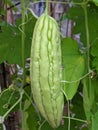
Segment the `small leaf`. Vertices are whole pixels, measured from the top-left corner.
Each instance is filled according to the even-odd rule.
[[[83,80],[83,96],[84,108],[87,119],[87,120],[91,120],[91,116],[92,116],[94,112],[95,114],[98,109],[97,105],[96,104],[97,100],[98,102],[98,93],[97,88],[98,90],[97,86],[98,88],[98,79],[91,79],[90,83],[89,80],[89,78],[88,77],[84,79]]]
[[[92,80],[92,82],[95,94],[95,101],[98,102],[98,78],[96,78]]]
[[[62,55],[64,56],[69,55],[67,56],[72,55],[76,55],[80,53],[79,51],[79,47],[76,41],[71,39],[72,38],[64,38],[63,37],[61,46],[62,48]]]
[[[98,5],[98,0],[93,0],[93,1],[96,5],[97,7]]]
[[[9,109],[10,108],[14,105],[19,98],[20,96],[19,92],[11,90],[12,89],[7,89],[3,91],[2,92],[0,95],[0,115],[3,116]],[[13,109],[17,109],[17,105],[16,107]]]
[[[92,67],[96,69],[98,74],[98,38],[97,40],[96,38],[95,43],[92,44],[91,51],[91,55],[93,56],[92,63]]]
[[[0,124],[0,130],[4,130],[2,124]]]
[[[38,117],[33,105],[31,103],[29,100],[25,100],[24,109],[23,107],[22,115],[23,113],[22,122],[22,126],[23,130],[37,130],[38,124],[37,125],[38,119]]]
[[[88,89],[89,89],[89,85],[88,78],[87,78],[83,80],[83,102],[85,114],[88,121],[90,121],[92,115],[91,111],[92,107],[92,102],[90,102],[89,94]],[[92,101],[94,98],[93,96],[93,98]]]
[[[93,61],[92,59],[92,67],[96,69],[98,75],[98,57],[95,57]]]
[[[98,128],[98,110],[92,117],[92,130],[97,130]]]
[[[79,86],[79,87],[78,91],[75,95],[73,99],[71,100],[70,105],[70,112],[72,113],[70,113],[73,117],[74,115],[74,119],[75,118],[81,119],[86,121],[86,118],[83,106],[83,100],[82,91],[83,87],[81,83]],[[71,121],[70,125],[71,123],[71,130],[77,130],[75,129],[80,130],[88,130],[88,127],[86,123],[78,121],[72,120]]]
[[[98,57],[98,38],[96,39],[95,40],[95,41],[92,45],[91,52],[92,56],[97,57]]]

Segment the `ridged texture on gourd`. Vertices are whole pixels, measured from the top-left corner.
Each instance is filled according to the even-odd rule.
[[[62,72],[61,65],[61,53],[60,36],[58,26],[56,22],[53,18],[46,14],[43,14],[38,20],[35,26],[32,43],[31,50],[31,55],[30,70],[31,88],[33,95],[35,103],[43,117],[47,120],[50,125],[54,128],[58,127],[62,118],[63,108],[64,101],[63,96],[61,85]]]

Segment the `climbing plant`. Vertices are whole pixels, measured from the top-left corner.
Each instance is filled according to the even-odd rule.
[[[97,53],[98,47],[98,20],[97,22],[98,14],[98,0],[75,0],[63,2],[59,1],[52,1],[46,0],[48,9],[50,3],[56,4],[58,3],[63,5],[67,5],[70,7],[67,12],[64,12],[58,24],[59,25],[62,20],[71,20],[72,24],[71,31],[72,35],[69,37],[65,37],[59,32],[61,34],[60,41],[61,39],[62,64],[61,68],[63,74],[61,82],[62,88],[62,92],[64,96],[64,109],[61,122],[59,127],[54,129],[59,130],[90,130],[97,130],[98,126],[97,121],[98,123],[98,88],[97,90],[98,82],[98,51]],[[42,116],[37,108],[32,95],[31,91],[30,76],[29,78],[30,72],[30,67],[27,63],[27,58],[30,58],[30,53],[33,33],[36,22],[38,18],[30,8],[28,8],[27,3],[29,3],[24,0],[20,0],[21,8],[21,18],[16,19],[15,25],[8,24],[4,19],[0,19],[0,63],[5,62],[10,65],[15,64],[19,65],[21,69],[21,75],[18,74],[15,76],[12,75],[12,84],[8,88],[3,90],[0,94],[0,129],[3,130],[4,121],[8,116],[9,114],[14,112],[20,110],[22,116],[20,128],[24,130],[54,130]],[[6,9],[0,10],[0,14],[6,16]],[[5,1],[5,5],[9,4],[9,5],[13,7],[11,1]],[[33,4],[39,3],[41,1],[34,1]],[[76,38],[77,34],[79,36],[78,41]]]

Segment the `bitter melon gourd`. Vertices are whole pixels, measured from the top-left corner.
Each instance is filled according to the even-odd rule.
[[[64,101],[63,96],[63,94],[61,90],[62,89],[61,84],[62,73],[61,64],[61,53],[60,40],[60,36],[57,22],[51,17],[45,13],[43,15],[39,17],[37,22],[36,23],[33,35],[31,50],[31,55],[30,70],[31,88],[36,105],[40,112],[43,117],[47,120],[50,125],[54,128],[58,127],[62,118],[63,108]]]

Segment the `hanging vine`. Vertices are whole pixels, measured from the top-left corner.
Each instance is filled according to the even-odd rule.
[[[96,92],[96,96],[98,92],[94,90],[98,84],[98,80],[97,78],[98,76],[96,67],[98,67],[98,66],[97,62],[91,60],[97,57],[98,58],[97,52],[95,51],[94,50],[98,47],[96,46],[98,45],[94,43],[91,47],[91,43],[93,40],[91,41],[91,37],[93,37],[92,39],[97,38],[93,36],[96,34],[91,34],[90,21],[92,24],[91,18],[90,18],[88,9],[90,8],[94,8],[95,12],[94,11],[93,15],[97,16],[97,12],[98,10],[95,8],[96,0],[92,1],[88,0],[83,0],[82,2],[78,2],[68,1],[64,2],[55,0],[53,1],[46,0],[46,12],[48,16],[50,13],[50,3],[54,4],[57,3],[68,5],[72,5],[71,6],[68,13],[67,11],[66,17],[69,19],[73,20],[75,24],[73,28],[73,34],[79,34],[80,32],[80,37],[79,42],[83,42],[81,43],[83,44],[78,46],[78,42],[71,38],[62,38],[62,36],[61,35],[62,44],[61,42],[62,48],[62,56],[64,76],[62,80],[61,81],[62,87],[63,85],[62,93],[64,94],[65,98],[65,103],[68,102],[68,113],[67,111],[68,116],[62,115],[62,121],[65,121],[60,125],[59,129],[62,130],[65,126],[65,129],[71,130],[73,123],[72,125],[72,120],[75,121],[80,122],[83,124],[81,125],[86,124],[86,128],[92,130],[96,130],[97,126],[95,123],[98,119],[98,109],[97,111],[98,106],[97,105],[98,103],[97,98],[95,101],[95,94]],[[21,57],[23,73],[22,74],[22,78],[19,77],[15,79],[6,91],[4,90],[0,96],[1,105],[0,112],[0,124],[3,124],[5,119],[7,118],[8,114],[18,107],[21,111],[24,117],[22,122],[22,126],[24,130],[26,129],[30,129],[30,130],[34,128],[35,130],[39,128],[41,130],[45,129],[45,127],[50,128],[48,129],[53,130],[41,116],[38,111],[35,104],[34,104],[32,99],[30,87],[25,88],[24,86],[30,86],[30,82],[26,84],[26,58],[25,56],[27,40],[26,37],[26,27],[25,27],[28,22],[26,22],[26,18],[25,14],[27,9],[26,10],[25,0],[20,0],[21,6],[21,15],[22,15],[21,19],[22,19],[21,23],[18,27],[21,31],[21,43],[19,42],[21,45]],[[82,97],[83,101],[84,102],[81,101],[84,106],[84,108],[80,108],[81,111],[80,115],[84,109],[85,113],[82,120],[82,116],[79,115],[79,119],[76,114],[74,118],[72,114],[73,114],[74,109],[70,106],[74,104],[73,101],[76,101],[75,96],[79,98]],[[5,27],[5,31],[0,32],[0,39],[4,39],[2,38],[6,35],[2,35],[3,33],[8,31],[7,37],[11,34],[12,38],[13,37],[18,34],[16,32],[15,35]],[[4,46],[0,40],[0,49],[1,49],[3,45],[3,49],[8,47],[9,46],[6,42]],[[93,73],[93,70],[96,71],[96,75],[95,80],[91,78],[91,74]],[[14,50],[12,45],[11,49],[8,48],[9,52],[13,51]],[[35,121],[32,127],[30,120],[31,122],[31,120]],[[97,29],[98,25],[98,24],[95,20],[95,25]],[[17,29],[14,26],[12,29],[10,25],[11,30]],[[9,58],[10,63],[13,63],[12,59]],[[91,62],[93,62],[95,66],[93,68]],[[4,94],[5,95],[9,98],[8,99],[4,98]],[[41,2],[39,1],[32,3],[35,4]],[[5,61],[8,57],[4,55]],[[24,128],[24,121],[26,124],[26,128]],[[76,127],[80,129],[79,123]],[[32,19],[33,16],[30,16],[30,18],[28,21]],[[79,90],[81,93],[78,92],[78,86],[80,90]],[[96,28],[94,33],[98,31]],[[8,56],[8,52],[4,51]],[[0,50],[0,55],[1,55],[2,50]],[[6,3],[6,8],[7,6],[7,1],[5,1]],[[93,51],[92,55],[91,53],[93,47]],[[83,86],[83,88],[81,91],[81,86]],[[82,23],[80,17],[82,17]],[[76,103],[73,107],[76,105],[79,107]],[[33,11],[32,11],[34,15],[36,16]],[[55,8],[54,10],[54,15],[55,13]],[[84,61],[86,62],[84,66]],[[28,38],[31,39],[31,36]],[[0,59],[3,57],[3,53],[1,58]],[[78,109],[77,109],[78,112],[80,110]],[[15,93],[19,93],[15,95]],[[66,121],[66,120],[70,122],[66,122]],[[11,9],[13,6],[12,4]],[[1,62],[3,61],[2,59]],[[83,89],[83,94],[82,92]],[[82,96],[79,95],[81,94]],[[94,111],[93,109],[94,106]]]

